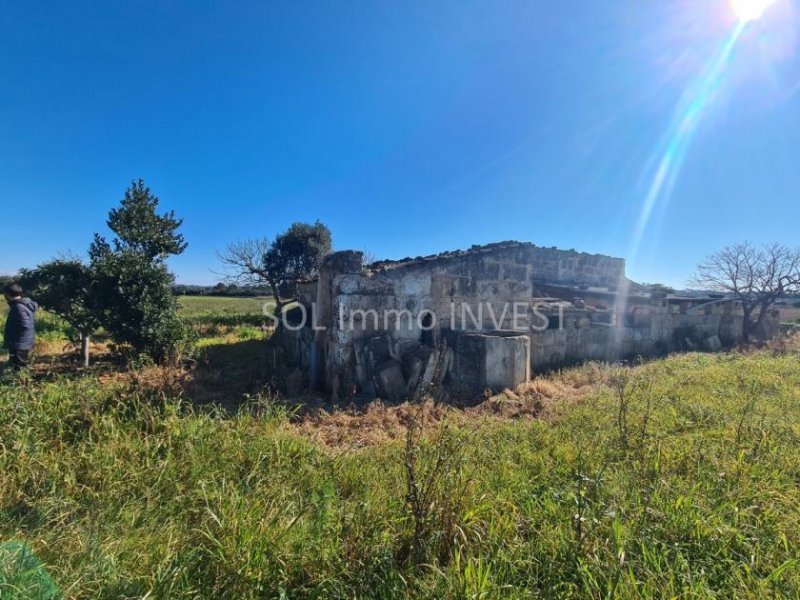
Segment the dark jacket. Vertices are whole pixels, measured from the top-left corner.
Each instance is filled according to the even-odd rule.
[[[38,308],[38,304],[27,298],[20,299],[11,301],[10,304],[5,327],[3,347],[12,352],[17,351],[24,351],[33,349],[35,339],[34,320],[35,313]]]

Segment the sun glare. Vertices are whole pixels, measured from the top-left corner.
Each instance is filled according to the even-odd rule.
[[[730,0],[731,6],[740,21],[744,23],[754,21],[762,17],[764,13],[775,0]]]

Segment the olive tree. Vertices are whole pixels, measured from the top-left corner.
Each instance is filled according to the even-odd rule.
[[[314,224],[302,223],[294,223],[284,232],[278,235],[271,241],[264,238],[240,241],[231,244],[218,256],[227,270],[229,279],[241,284],[260,285],[269,284],[276,304],[275,313],[279,313],[289,300],[294,299],[296,282],[315,276],[323,260],[332,251],[332,236],[329,228],[317,220]]]

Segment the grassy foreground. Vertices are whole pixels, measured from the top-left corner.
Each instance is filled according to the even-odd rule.
[[[198,411],[167,391],[146,392],[123,383],[102,387],[92,377],[0,387],[0,542],[27,543],[67,597],[95,598],[430,597],[476,598],[579,597],[800,597],[800,363],[796,350],[745,355],[683,355],[622,371],[594,366],[566,372],[494,401],[554,404],[547,419],[460,418],[455,410],[448,426],[430,425],[421,441],[391,441],[360,448],[321,446],[267,399],[255,400],[234,418]],[[557,397],[572,381],[590,376],[598,382],[579,394]],[[12,584],[0,571],[0,597],[13,597]]]

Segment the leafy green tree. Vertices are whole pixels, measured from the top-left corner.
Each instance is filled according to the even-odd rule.
[[[241,241],[229,245],[224,252],[219,255],[221,261],[229,270],[232,279],[241,284],[260,285],[266,283],[270,286],[276,305],[276,313],[280,312],[289,299],[294,298],[297,281],[315,276],[323,260],[332,250],[332,237],[330,229],[319,221],[312,224],[304,223],[294,223],[283,233],[278,235],[272,242],[262,239]]]
[[[144,184],[142,180],[132,182],[118,208],[109,212],[108,228],[117,235],[110,244],[103,236],[96,235],[90,249],[90,263],[94,279],[93,286],[102,324],[116,342],[128,344],[138,353],[144,353],[160,363],[176,357],[185,344],[187,337],[185,328],[178,315],[178,301],[171,291],[175,281],[166,264],[167,257],[181,254],[188,246],[178,230],[182,223],[172,212],[161,214],[157,213],[159,201]]]
[[[21,271],[20,283],[27,294],[34,298],[43,308],[63,318],[75,331],[80,342],[81,352],[84,367],[88,367],[90,360],[90,338],[100,326],[100,318],[94,293],[93,275],[89,267],[77,259],[56,259],[41,264],[34,269]]]
[[[177,233],[184,221],[175,217],[174,211],[158,214],[159,200],[144,183],[142,179],[133,182],[127,190],[119,208],[110,210],[107,225],[118,236],[114,241],[114,249],[119,252],[128,251],[150,260],[164,260],[170,256],[182,254],[188,246],[182,234]]]

